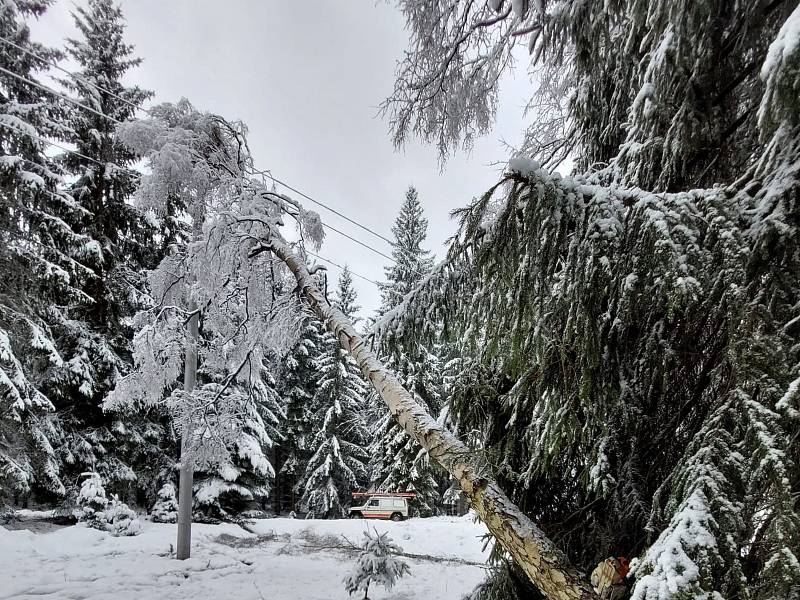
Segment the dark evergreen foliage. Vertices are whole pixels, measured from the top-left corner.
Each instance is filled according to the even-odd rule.
[[[385,411],[381,400],[373,394],[374,413],[378,416],[372,433],[371,456],[371,478],[374,489],[391,492],[416,492],[417,496],[412,504],[414,512],[427,516],[436,513],[441,505],[441,492],[445,484],[441,471],[429,461],[427,453],[403,431],[392,416]],[[382,300],[381,313],[391,310],[428,274],[434,263],[429,251],[423,248],[427,233],[428,224],[416,188],[408,187],[403,204],[392,228],[394,239],[392,252],[393,264],[385,268],[386,282],[381,286]],[[437,349],[429,350],[414,341],[400,342],[400,338],[394,337],[383,341],[382,349],[385,361],[420,403],[435,416],[441,411],[443,381]]]
[[[440,23],[443,30],[465,22],[477,39],[510,43],[512,30],[527,34],[534,55],[571,71],[575,88],[568,111],[582,175],[562,178],[526,158],[513,159],[502,182],[458,214],[462,225],[445,262],[377,326],[388,336],[457,344],[463,359],[453,384],[452,411],[460,431],[478,433],[477,444],[507,492],[581,568],[589,571],[606,556],[636,556],[634,600],[701,598],[791,598],[800,590],[798,403],[800,264],[798,160],[800,156],[796,86],[800,63],[797,3],[619,2],[602,4],[549,2],[464,5],[475,14]],[[475,598],[529,597],[513,583],[513,570],[501,569]],[[418,34],[451,2],[406,3]],[[438,51],[419,38],[406,64],[422,64]],[[438,98],[415,108],[417,117],[459,106]],[[465,48],[447,68],[458,70],[472,56]],[[441,94],[468,94],[463,87],[447,87]],[[499,19],[476,27],[490,13]],[[485,81],[473,71],[475,86]]]
[[[367,386],[354,359],[340,347],[338,340],[331,332],[325,332],[322,337],[320,350],[316,363],[318,374],[312,406],[314,422],[312,444],[314,451],[308,460],[299,489],[302,489],[301,507],[314,518],[339,518],[345,516],[345,510],[351,499],[350,492],[365,488],[368,481],[367,466],[368,454],[365,448],[368,438],[365,416]],[[354,321],[358,309],[350,272],[345,268],[338,281],[333,305]]]
[[[55,331],[69,305],[90,300],[73,282],[86,271],[80,260],[82,247],[89,240],[71,229],[67,222],[82,214],[83,209],[69,194],[59,191],[58,186],[63,180],[63,170],[57,161],[47,155],[47,138],[59,138],[63,133],[63,106],[46,93],[4,72],[0,77],[0,270],[3,274],[0,290],[0,499],[27,493],[37,488],[57,497],[65,492],[55,448],[61,433],[51,417],[57,390],[54,385],[67,362],[59,347]],[[0,35],[23,47],[31,47],[46,60],[58,58],[59,52],[31,41],[25,19],[42,15],[50,2],[27,1],[0,5]],[[0,46],[0,66],[24,77],[34,76],[49,65],[7,44]]]
[[[325,349],[320,325],[312,315],[305,315],[299,339],[284,359],[279,382],[279,392],[285,404],[285,417],[281,430],[282,441],[277,448],[276,466],[279,470],[276,476],[277,504],[277,512],[299,510],[298,504],[303,492],[298,486],[314,451],[312,444],[314,432],[314,424],[312,402],[316,393],[317,381],[316,365],[321,353]]]
[[[61,461],[72,476],[90,467],[98,472],[111,491],[140,495],[139,500],[151,503],[171,461],[172,442],[158,414],[126,417],[124,425],[117,415],[104,414],[100,406],[103,399],[114,386],[118,377],[130,368],[131,317],[151,302],[146,288],[145,269],[154,267],[158,259],[157,228],[131,202],[139,177],[131,167],[138,158],[114,138],[116,123],[129,120],[152,92],[122,85],[122,78],[141,62],[124,39],[124,16],[112,0],[91,0],[86,8],[76,7],[73,17],[81,38],[67,40],[66,54],[79,66],[74,76],[61,81],[79,102],[101,114],[96,114],[74,104],[66,105],[66,140],[75,145],[78,153],[66,153],[62,162],[72,181],[67,189],[83,210],[70,223],[73,230],[86,238],[79,260],[85,270],[73,281],[90,301],[72,305],[57,326],[58,344],[67,364],[54,384],[58,394],[54,401],[64,436],[60,444]],[[154,481],[145,476],[152,469],[161,476]]]

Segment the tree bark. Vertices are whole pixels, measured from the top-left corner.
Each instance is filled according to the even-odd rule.
[[[179,479],[178,524],[176,551],[176,559],[183,560],[190,557],[193,495],[193,466],[188,459],[187,450],[191,432],[185,431],[182,436],[181,445],[181,462]],[[193,392],[196,383],[197,367],[197,343],[199,336],[199,314],[196,303],[192,302],[189,309],[193,313],[187,324],[187,342],[185,354],[184,383],[184,392]]]
[[[298,282],[299,287],[314,313],[337,338],[342,347],[354,357],[367,380],[373,385],[397,421],[410,436],[424,447],[432,458],[452,475],[466,494],[474,510],[500,544],[509,552],[531,581],[549,600],[597,600],[597,596],[583,576],[553,543],[502,491],[491,474],[490,468],[444,427],[440,426],[376,357],[343,314],[330,305],[315,283],[304,262],[284,240],[273,238],[267,248],[286,263]]]

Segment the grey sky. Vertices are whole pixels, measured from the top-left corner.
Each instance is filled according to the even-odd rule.
[[[277,177],[387,236],[409,183],[417,187],[429,221],[429,247],[441,257],[444,241],[455,229],[448,212],[465,204],[496,181],[499,169],[488,164],[506,158],[501,139],[517,144],[523,129],[522,107],[531,87],[524,72],[503,81],[499,121],[493,133],[478,142],[470,156],[459,154],[440,172],[434,148],[415,143],[396,153],[389,138],[387,123],[376,116],[376,108],[392,89],[395,64],[407,45],[403,17],[392,3],[370,0],[122,0],[122,8],[128,22],[127,37],[145,62],[131,75],[131,80],[156,92],[155,103],[188,97],[196,107],[246,122],[250,131],[250,145],[259,168],[268,169]],[[382,280],[385,260],[330,231],[320,254],[375,280]],[[34,38],[58,46],[64,37],[77,35],[69,15],[73,2],[58,0],[41,22],[33,26]],[[323,220],[389,254],[388,245],[323,210],[319,210]],[[377,307],[380,297],[374,285],[355,279],[365,317]],[[331,275],[338,276],[338,269],[330,268]]]

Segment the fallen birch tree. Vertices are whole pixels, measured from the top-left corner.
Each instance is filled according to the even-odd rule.
[[[411,437],[426,449],[430,456],[457,480],[477,514],[500,544],[505,548],[540,591],[550,600],[587,600],[598,598],[587,581],[554,544],[504,493],[491,475],[489,467],[484,463],[448,430],[437,423],[375,355],[343,314],[330,304],[315,282],[304,261],[282,237],[276,227],[270,240],[253,251],[251,256],[269,251],[282,260],[296,278],[300,292],[316,315],[337,338],[342,347],[354,357],[366,379],[373,385],[396,420]]]

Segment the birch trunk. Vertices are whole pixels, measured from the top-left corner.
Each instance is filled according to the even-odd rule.
[[[187,431],[183,434],[181,442],[181,463],[179,477],[178,524],[176,552],[177,559],[182,560],[190,558],[193,494],[193,466],[187,458],[188,437],[192,433]],[[187,323],[187,342],[185,354],[184,383],[184,391],[193,392],[196,383],[197,367],[197,343],[199,335],[199,313],[196,309],[196,303],[192,302],[189,310],[194,312]]]
[[[531,581],[550,600],[597,600],[597,596],[579,571],[569,563],[567,558],[553,543],[502,491],[492,476],[488,467],[458,439],[436,422],[368,348],[364,340],[355,331],[348,319],[338,310],[330,305],[316,285],[305,264],[282,239],[273,239],[268,246],[289,268],[297,279],[299,287],[316,315],[337,338],[343,348],[354,357],[364,375],[377,391],[397,421],[409,435],[426,449],[431,457],[454,477],[469,499],[472,507],[499,543],[509,552]]]

